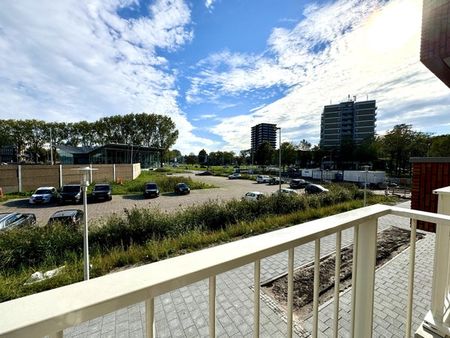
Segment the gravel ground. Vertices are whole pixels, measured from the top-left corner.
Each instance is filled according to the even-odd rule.
[[[166,211],[173,211],[180,208],[205,202],[209,200],[230,200],[234,198],[241,199],[247,191],[259,191],[268,194],[275,192],[278,188],[278,185],[272,186],[265,184],[258,184],[254,181],[246,180],[230,180],[224,177],[208,176],[196,176],[193,174],[176,174],[179,176],[191,177],[192,179],[212,184],[219,188],[196,190],[192,190],[189,195],[178,196],[172,193],[165,193],[154,199],[144,199],[142,195],[135,195],[113,196],[112,201],[93,203],[89,203],[88,208],[88,214],[90,219],[97,219],[115,213],[121,213],[124,208],[130,208],[134,206],[141,207],[156,207]],[[8,200],[0,205],[0,213],[9,212],[17,212],[35,213],[38,224],[46,224],[50,216],[58,210],[79,208],[77,209],[83,209],[83,205],[65,205],[61,206],[53,204],[47,205],[30,205],[27,199]],[[281,187],[289,187],[286,183]]]

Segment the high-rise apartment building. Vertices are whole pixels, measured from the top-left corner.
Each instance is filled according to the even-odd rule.
[[[251,132],[251,151],[255,153],[258,148],[263,142],[268,142],[275,150],[276,146],[276,141],[277,129],[276,124],[262,123],[252,127]]]
[[[376,109],[377,109],[375,100],[357,102],[349,100],[348,102],[342,102],[338,104],[324,106],[324,108],[321,119],[321,133],[320,146],[324,149],[336,149],[340,147],[343,140],[351,140],[356,144],[360,144],[365,138],[374,137],[375,133]]]
[[[450,88],[450,0],[423,0],[423,7],[422,28],[420,61]]]

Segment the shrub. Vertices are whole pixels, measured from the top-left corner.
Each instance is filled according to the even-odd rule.
[[[244,222],[250,222],[266,215],[285,215],[299,211],[312,210],[354,199],[359,197],[358,190],[350,190],[331,185],[329,194],[288,196],[283,194],[266,197],[257,201],[233,200],[226,202],[213,200],[203,204],[189,207],[174,213],[165,213],[153,208],[149,209],[137,208],[125,209],[122,216],[114,214],[101,224],[97,226],[91,226],[89,238],[92,253],[110,251],[119,248],[126,250],[134,245],[142,245],[150,241],[158,241],[168,238],[174,238],[193,230],[198,231],[214,232],[227,229],[233,225]],[[48,263],[61,264],[66,260],[81,256],[83,239],[82,232],[60,225],[11,230],[0,234],[0,270],[14,269]],[[171,179],[184,179],[179,177],[171,177]]]

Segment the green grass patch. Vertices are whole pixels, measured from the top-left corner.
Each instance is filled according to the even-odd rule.
[[[92,268],[91,273],[92,277],[101,276],[121,268],[152,262],[245,237],[327,216],[360,207],[363,203],[356,194],[340,188],[334,189],[330,196],[300,196],[296,198],[273,196],[260,202],[231,201],[224,203],[212,201],[204,205],[190,207],[173,214],[165,213],[152,209],[141,209],[135,208],[127,210],[123,216],[113,215],[102,224],[92,228],[90,234],[90,247]],[[83,279],[82,246],[82,232],[78,230],[56,225],[52,227],[35,227],[13,230],[0,234],[0,302],[79,281]],[[33,272],[53,269],[64,264],[67,268],[58,277],[28,286],[23,285]],[[383,196],[369,196],[369,204],[394,201]]]
[[[176,184],[183,182],[189,185],[192,190],[213,188],[215,186],[194,180],[193,181],[190,177],[176,176],[171,175],[175,172],[186,172],[182,170],[161,168],[155,171],[142,171],[140,175],[134,180],[125,182],[122,184],[112,182],[112,193],[116,195],[143,193],[145,183],[152,182],[158,184],[159,188],[162,193],[167,192],[173,192]]]
[[[20,192],[11,193],[7,193],[2,196],[4,197],[0,197],[0,203],[3,202],[10,200],[17,199],[27,198],[30,197],[33,192],[29,191],[31,192],[26,192],[18,193]]]

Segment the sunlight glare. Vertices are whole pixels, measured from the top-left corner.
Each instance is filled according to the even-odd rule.
[[[421,14],[421,8],[420,1],[414,0],[408,0],[404,1],[398,1],[387,5],[381,10],[373,14],[369,19],[366,28],[366,33],[365,42],[368,48],[373,52],[380,54],[388,52],[394,52],[398,49],[404,48],[408,45],[415,42],[416,38],[420,36]]]

